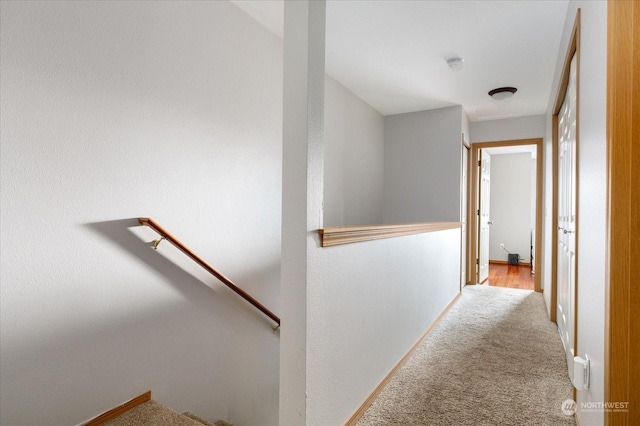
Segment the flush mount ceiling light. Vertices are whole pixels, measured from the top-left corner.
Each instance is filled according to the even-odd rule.
[[[448,59],[447,62],[448,65],[451,70],[459,70],[463,68],[464,60],[463,58],[459,57],[455,57]]]
[[[496,100],[503,100],[511,97],[517,92],[517,88],[513,87],[500,87],[502,88],[497,88],[490,91],[488,93],[489,96]]]

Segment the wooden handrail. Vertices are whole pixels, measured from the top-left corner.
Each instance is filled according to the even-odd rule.
[[[274,330],[278,328],[281,322],[279,317],[272,312],[225,276],[219,272],[205,261],[151,218],[139,218],[138,220],[141,225],[148,226],[198,264],[236,293],[275,322],[277,326]]]

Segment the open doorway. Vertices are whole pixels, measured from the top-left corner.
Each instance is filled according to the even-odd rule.
[[[472,283],[482,283],[488,280],[492,264],[495,271],[507,271],[509,275],[527,273],[533,276],[533,290],[541,292],[540,260],[541,245],[542,197],[542,139],[519,140],[477,143],[471,145],[472,164],[470,200],[470,245],[471,253],[468,266]],[[507,203],[516,204],[515,209],[506,209]],[[530,170],[529,175],[521,173],[521,168]],[[491,188],[500,193],[491,195]],[[498,182],[491,182],[492,174]],[[531,201],[531,193],[536,194]],[[510,265],[518,268],[508,269]],[[493,165],[494,173],[490,173]]]

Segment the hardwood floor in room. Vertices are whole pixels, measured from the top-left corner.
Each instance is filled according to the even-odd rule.
[[[516,266],[514,265],[489,263],[489,279],[484,283],[490,286],[529,290],[534,290],[534,276],[529,265],[522,265]]]

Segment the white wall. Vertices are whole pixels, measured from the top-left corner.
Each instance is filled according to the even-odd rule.
[[[324,191],[324,157],[325,37],[326,5],[324,1],[301,1],[284,3],[284,44],[283,179],[282,227],[281,296],[282,315],[280,373],[280,425],[309,425],[307,403],[309,395],[308,377],[310,373],[309,354],[314,349],[309,346],[310,313],[311,297],[309,290],[315,283],[315,266],[317,262],[317,229],[323,226],[322,204]]]
[[[530,213],[531,221],[531,229],[535,230],[537,225],[536,222],[536,207],[537,199],[536,195],[537,183],[537,176],[538,172],[537,167],[537,158],[530,158],[531,166],[531,174],[530,172],[531,179],[530,183],[531,209]],[[538,242],[536,239],[536,232],[533,232],[532,237],[532,252],[528,253],[530,258],[533,252],[533,259],[530,259],[531,263],[531,269],[535,271],[537,258],[535,260],[535,254]],[[541,229],[542,227],[542,235],[544,232],[544,220],[542,220]],[[541,201],[544,210],[544,197]],[[542,184],[542,190],[544,195],[544,184]],[[543,163],[542,167],[544,167],[544,158],[542,158]],[[544,292],[544,286],[541,287]],[[542,219],[544,219],[544,213]],[[544,141],[543,146],[544,148]]]
[[[315,243],[314,261],[309,270],[310,280],[308,287],[307,382],[307,426],[342,425],[374,390],[458,292],[460,287],[460,229],[324,248]]]
[[[378,224],[382,223],[382,209],[384,158],[384,117],[379,113],[331,77],[327,76],[325,82],[325,137],[324,226],[331,226]]]
[[[546,118],[543,114],[535,116],[529,116],[512,118],[495,120],[472,122],[470,126],[471,140],[474,143],[535,138],[546,138]]]
[[[490,207],[490,217],[493,224],[490,231],[489,259],[494,260],[508,261],[507,252],[499,247],[502,242],[509,251],[520,254],[521,261],[530,262],[530,242],[532,225],[535,221],[535,212],[532,221],[532,175],[535,165],[532,161],[530,153],[521,153],[517,154],[495,154],[491,156]]]
[[[192,411],[210,420],[225,419],[240,426],[278,424],[279,336],[271,332],[271,322],[199,269],[165,242],[156,253],[147,244],[156,234],[136,226],[135,216],[150,215],[271,309],[279,313],[281,190],[282,42],[228,2],[1,2],[1,221],[1,423],[8,425],[75,425],[151,388],[154,398],[180,411]]]
[[[470,129],[471,124],[465,111],[463,109],[462,111],[462,128],[463,138],[466,144],[471,144]]]
[[[546,179],[551,182],[551,115],[558,89],[559,81],[577,9],[581,8],[581,32],[580,37],[579,90],[578,195],[578,217],[577,278],[578,282],[577,319],[577,355],[589,354],[591,358],[590,390],[577,393],[578,409],[581,403],[587,401],[604,402],[604,349],[606,226],[606,120],[607,6],[605,1],[570,1],[568,10],[548,107]],[[588,413],[578,413],[582,426],[601,425],[604,421],[602,412]],[[551,280],[549,256],[545,260],[545,281]],[[550,219],[546,227],[546,241],[551,242]],[[545,293],[548,309],[551,294]],[[551,248],[547,245],[544,252],[550,253]]]
[[[282,303],[283,321],[282,334],[280,423],[287,426],[301,424],[322,426],[343,424],[364,401],[459,291],[460,255],[460,229],[324,248],[320,247],[317,228],[322,226],[321,208],[324,191],[323,129],[324,95],[324,2],[316,1],[285,2],[285,81],[283,197],[282,282]],[[459,166],[459,130],[455,149]],[[459,200],[459,188],[455,195]]]
[[[447,108],[387,116],[385,116],[384,197],[384,223],[401,223],[443,221],[460,221],[460,185],[462,118],[462,108],[458,106]]]

